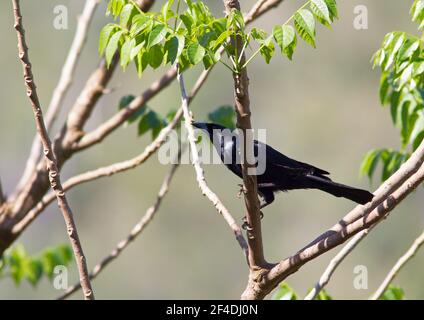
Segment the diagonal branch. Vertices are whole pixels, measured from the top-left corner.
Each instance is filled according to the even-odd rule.
[[[343,229],[344,227],[362,217],[367,215],[380,205],[384,201],[407,180],[418,171],[424,161],[424,142],[422,142],[407,161],[403,164],[399,170],[397,171],[378,188],[374,193],[374,197],[372,201],[365,205],[358,205],[330,229],[321,235],[309,244],[306,246],[311,246],[321,240]]]
[[[89,27],[91,23],[92,18],[100,0],[87,0],[81,15],[78,19],[75,35],[64,65],[62,69],[60,78],[54,91],[46,114],[45,121],[46,127],[49,132],[63,104],[66,95],[72,83],[76,67],[84,45],[86,41]],[[39,137],[35,135],[31,148],[30,155],[27,161],[24,172],[19,183],[18,184],[17,189],[22,189],[23,185],[35,168],[36,164],[40,158],[42,150]]]
[[[237,240],[245,255],[248,262],[249,262],[248,253],[248,247],[240,228],[234,219],[231,214],[218,197],[209,187],[204,176],[204,172],[200,164],[199,155],[196,144],[196,139],[192,123],[192,118],[188,109],[189,99],[186,92],[183,75],[178,72],[177,77],[180,86],[182,105],[185,127],[188,133],[189,146],[191,151],[193,165],[196,173],[196,177],[199,187],[204,195],[212,202],[216,209],[223,217],[234,233]]]
[[[366,237],[368,233],[371,228],[362,231],[355,235],[337,254],[331,261],[312,290],[307,294],[304,300],[314,300],[317,296],[328,283],[331,277],[337,268],[341,263],[356,247],[362,239]]]
[[[306,247],[288,258],[283,260],[271,269],[269,273],[265,275],[261,282],[253,290],[248,288],[244,293],[244,297],[250,299],[262,299],[284,279],[298,270],[302,266],[309,261],[319,256],[333,248],[343,243],[358,233],[373,226],[387,215],[403,200],[424,181],[424,166],[421,166],[419,170],[408,179],[395,191],[390,195],[371,212],[363,217],[345,226],[339,231],[325,237],[321,235],[321,239],[313,244]]]
[[[156,81],[146,90],[132,101],[127,108],[122,109],[105,122],[92,131],[86,134],[78,141],[71,146],[74,151],[80,151],[100,142],[112,132],[124,123],[135,113],[166,87],[176,78],[176,69],[172,67],[166,74]]]
[[[118,60],[116,55],[108,69],[106,66],[105,59],[101,59],[99,66],[93,71],[83,88],[68,115],[66,123],[63,125],[59,134],[54,140],[53,147],[57,160],[57,164],[60,169],[63,165],[73,154],[72,146],[84,135],[83,128],[95,107],[97,102],[104,93],[107,85],[112,76]],[[42,198],[49,189],[48,173],[42,158],[37,164],[35,170],[31,173],[26,181],[22,183],[23,189],[16,188],[8,200],[7,205],[2,208],[0,212],[0,253],[4,251],[16,238],[10,232],[12,227],[24,217]],[[154,0],[137,0],[136,2],[142,11],[148,11],[154,3]]]
[[[98,276],[110,263],[118,258],[123,251],[127,248],[129,244],[133,242],[143,231],[153,219],[159,208],[163,199],[167,193],[169,189],[170,184],[173,178],[175,173],[179,166],[179,160],[176,164],[172,165],[170,172],[166,176],[163,182],[155,202],[152,206],[148,208],[146,212],[136,225],[132,229],[127,237],[118,243],[116,247],[99,263],[95,266],[89,276],[90,280],[92,280]],[[63,300],[67,298],[72,294],[81,288],[81,285],[78,283],[67,289],[61,296],[56,299]]]
[[[413,258],[420,248],[424,243],[424,232],[417,238],[416,238],[412,245],[404,255],[398,260],[379,287],[370,299],[373,300],[377,300],[381,297],[395,277],[402,268],[409,260]]]
[[[72,177],[66,181],[63,185],[64,190],[66,191],[80,184],[96,180],[103,177],[108,177],[134,168],[141,165],[151,157],[163,144],[172,130],[177,126],[182,116],[182,108],[181,106],[170,123],[161,130],[158,135],[144,150],[141,154],[131,159],[95,169]],[[55,198],[54,193],[49,193],[43,197],[43,198],[21,221],[14,226],[12,231],[16,236],[23,232],[29,225]],[[211,70],[209,69],[204,71],[195,84],[189,98],[189,102],[192,101],[206,81]]]
[[[88,276],[86,261],[78,235],[72,212],[62,187],[56,157],[53,151],[50,139],[48,135],[38,97],[30,63],[28,53],[28,49],[25,38],[25,32],[23,26],[19,0],[13,0],[14,19],[15,19],[14,27],[17,33],[19,57],[22,64],[25,83],[27,91],[27,95],[30,101],[33,111],[38,133],[44,149],[44,153],[49,175],[50,184],[56,195],[58,204],[63,214],[71,244],[73,249],[75,258],[78,268],[80,278],[80,282],[83,289],[85,299],[94,300],[94,294]]]

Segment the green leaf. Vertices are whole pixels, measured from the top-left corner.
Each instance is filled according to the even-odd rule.
[[[109,67],[114,56],[118,48],[119,44],[119,42],[123,33],[123,31],[121,30],[116,32],[111,36],[111,37],[109,42],[106,48],[105,55],[105,56],[107,67]]]
[[[201,61],[202,61],[203,58],[205,54],[205,49],[198,43],[193,43],[189,45],[187,49],[187,57],[189,61],[192,65],[195,65]]]
[[[381,155],[381,150],[370,150],[365,156],[360,167],[360,174],[363,175],[368,175],[369,179],[373,179],[372,178]]]
[[[62,258],[59,252],[53,248],[54,249],[48,249],[44,251],[41,257],[41,260],[45,274],[46,274],[51,280],[54,274],[55,273],[53,273],[56,266],[64,264],[63,263]]]
[[[389,79],[389,75],[387,74],[383,74],[380,81],[380,92],[379,90],[380,103],[383,105],[385,105],[387,100],[388,93],[390,89]]]
[[[272,300],[297,300],[298,298],[295,292],[294,291],[287,283],[283,282],[281,283],[280,283],[276,291],[272,297]]]
[[[174,64],[181,54],[183,49],[184,49],[184,43],[185,39],[183,36],[177,35],[168,40],[165,44],[165,51],[167,54],[167,62],[169,62],[172,64]]]
[[[127,27],[133,16],[135,12],[133,4],[129,3],[123,7],[123,8],[120,15],[120,25],[124,27]]]
[[[326,4],[330,14],[330,17],[331,21],[334,21],[335,17],[336,19],[338,18],[338,14],[337,5],[335,0],[324,0]]]
[[[295,31],[292,26],[286,25],[282,25],[284,26],[278,26],[274,27],[273,31],[273,35],[276,42],[280,48],[282,54],[285,54],[291,61],[293,56],[293,55],[296,44],[297,43]]]
[[[420,40],[418,39],[407,39],[404,44],[400,49],[399,51],[397,61],[402,61],[410,59],[414,54],[420,46]]]
[[[224,105],[219,107],[215,110],[212,112],[208,114],[208,119],[212,122],[226,127],[232,130],[236,129],[235,120],[235,114],[234,109],[232,106],[228,106]]]
[[[130,116],[126,122],[126,126],[127,125],[131,124],[140,118],[145,112],[147,107],[145,106],[143,106],[140,108],[134,113]],[[119,104],[119,110],[129,107],[131,103],[135,98],[135,96],[133,95],[126,95],[121,98]]]
[[[221,44],[227,40],[232,34],[233,32],[231,30],[227,30],[227,31],[222,32],[218,37],[217,39],[213,41],[213,49],[216,49],[221,46]]]
[[[194,23],[194,21],[192,17],[186,14],[181,14],[180,17],[184,24],[187,29],[187,30],[190,35],[192,32],[192,27]]]
[[[154,45],[156,46],[151,47],[148,53],[148,61],[150,65],[153,69],[156,69],[162,64],[164,56],[163,48],[159,45]]]
[[[138,135],[141,136],[143,135],[150,130],[152,130],[152,134],[153,138],[157,133],[159,127],[160,129],[163,125],[163,122],[159,117],[157,113],[152,110],[149,110],[140,120],[138,126]]]
[[[332,297],[325,291],[327,290],[322,289],[318,294],[316,298],[314,299],[317,300],[332,300]]]
[[[132,39],[128,38],[124,43],[121,48],[120,55],[120,62],[121,66],[125,69],[125,68],[129,63],[131,59],[131,52],[135,45],[135,39]]]
[[[313,13],[322,24],[328,27],[331,24],[332,20],[330,17],[330,12],[325,1],[323,0],[311,0],[311,5],[310,5],[312,13]]]
[[[18,245],[12,249],[10,253],[9,260],[9,262],[10,274],[15,284],[18,285],[20,284],[22,280],[25,276],[25,265],[28,258],[28,256],[26,252],[24,247],[22,245]]]
[[[159,24],[160,25],[156,25],[152,30],[149,35],[148,42],[148,48],[152,47],[159,43],[165,38],[167,31],[165,25]]]
[[[25,266],[25,276],[28,281],[34,286],[38,283],[41,278],[43,274],[43,267],[42,262],[38,259],[28,259]]]
[[[265,41],[263,45],[261,46],[260,53],[265,60],[267,64],[269,64],[275,51],[275,49],[274,44],[270,41]]]
[[[106,24],[101,30],[99,38],[99,54],[102,55],[103,55],[105,49],[113,32],[116,27],[114,24]]]
[[[133,17],[130,32],[131,35],[134,36],[138,34],[148,28],[153,22],[152,18],[141,13],[139,13]]]
[[[380,298],[380,300],[403,300],[405,296],[404,290],[402,288],[393,286],[394,285],[390,285],[383,294]]]
[[[169,15],[170,9],[174,1],[175,0],[168,0],[162,7],[161,11],[164,18],[164,22],[166,23],[170,17]]]
[[[309,10],[305,9],[301,9],[295,13],[294,18],[294,25],[300,36],[303,40],[315,48],[316,47],[315,40],[315,22],[313,14]]]

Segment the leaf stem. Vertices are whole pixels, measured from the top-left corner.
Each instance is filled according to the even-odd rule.
[[[264,44],[269,41],[270,38],[272,38],[272,35],[270,35],[267,39],[263,40],[263,42],[261,45],[252,55],[241,68],[242,69],[246,67],[257,55],[260,51],[265,45]],[[295,15],[298,11],[303,9],[308,5],[310,4],[311,0],[309,0],[305,3],[290,16],[282,25],[283,26],[287,25],[293,19]]]

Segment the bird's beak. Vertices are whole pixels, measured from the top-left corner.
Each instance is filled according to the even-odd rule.
[[[207,127],[205,123],[195,122],[193,122],[192,125],[197,128],[200,129],[207,131]]]

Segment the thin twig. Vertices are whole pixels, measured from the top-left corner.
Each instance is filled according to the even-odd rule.
[[[321,291],[328,283],[331,277],[337,268],[341,263],[356,247],[363,238],[365,238],[369,231],[369,229],[365,229],[354,236],[337,254],[330,262],[313,289],[307,294],[304,300],[313,300]]]
[[[205,196],[212,202],[216,209],[223,217],[234,233],[237,240],[245,255],[248,261],[248,247],[240,228],[231,214],[218,197],[209,187],[206,182],[203,169],[200,164],[199,155],[196,144],[196,139],[192,123],[192,118],[188,109],[189,99],[186,92],[183,75],[178,72],[177,75],[177,79],[180,85],[181,98],[185,127],[188,133],[188,139],[192,157],[192,161],[196,174],[196,178],[200,189]]]
[[[104,177],[109,177],[115,174],[129,170],[141,165],[151,157],[163,144],[166,140],[169,134],[177,125],[182,117],[183,111],[181,106],[176,113],[168,125],[161,129],[157,137],[148,145],[146,147],[141,154],[131,159],[109,165],[85,172],[70,178],[64,182],[63,187],[65,191],[83,183],[89,182]],[[12,232],[13,234],[18,235],[24,231],[30,224],[55,198],[54,193],[48,193],[22,220],[13,227]],[[206,81],[210,73],[211,69],[204,70],[194,86],[190,95],[190,104]]]
[[[58,135],[53,141],[53,148],[56,156],[58,167],[61,168],[65,162],[74,154],[72,147],[84,134],[84,126],[90,117],[97,103],[102,95],[110,80],[118,63],[118,55],[116,55],[108,69],[104,57],[100,62],[98,67],[92,72],[68,114],[67,119]],[[8,225],[12,225],[20,220],[40,201],[43,196],[49,189],[48,173],[42,160],[40,160],[37,164],[35,169],[23,185],[22,191],[16,188],[9,198],[8,215]],[[143,11],[148,11],[154,3],[154,0],[136,0]],[[4,251],[14,238],[12,237],[6,237],[5,241],[0,241],[0,253]]]
[[[157,195],[155,203],[151,207],[150,206],[142,217],[132,229],[127,237],[119,242],[113,250],[95,266],[89,276],[91,281],[92,280],[97,277],[105,268],[108,265],[113,261],[118,258],[125,248],[137,238],[152,220],[160,207],[162,200],[168,192],[170,184],[179,165],[179,160],[177,163],[172,165],[170,172],[167,174]],[[78,283],[68,288],[61,296],[56,299],[61,300],[68,298],[72,294],[81,288],[81,285]]]
[[[420,248],[424,243],[424,232],[417,238],[416,238],[412,245],[408,250],[396,263],[390,271],[384,280],[373,295],[371,296],[370,300],[376,300],[380,298],[384,293],[397,274],[408,261],[413,258]]]
[[[94,13],[100,1],[101,0],[87,0],[81,15],[78,19],[75,35],[64,65],[62,69],[60,78],[54,91],[45,117],[45,123],[47,129],[49,132],[62,107],[66,95],[72,83],[76,67],[84,45],[86,41],[89,27],[91,23]],[[37,163],[41,156],[42,150],[39,137],[35,135],[31,148],[30,154],[20,181],[17,187],[20,190],[29,177],[30,174],[34,171],[36,163]]]
[[[46,129],[40,105],[32,72],[31,65],[28,54],[28,49],[25,38],[25,32],[23,26],[19,0],[13,0],[14,19],[15,19],[14,27],[17,33],[19,57],[22,64],[25,83],[27,91],[27,95],[30,101],[33,111],[37,129],[44,151],[45,159],[49,173],[50,184],[55,193],[59,207],[61,210],[66,224],[69,237],[72,246],[80,277],[81,285],[83,289],[85,299],[94,300],[94,294],[89,280],[86,262],[82,247],[78,235],[76,225],[74,221],[72,212],[61,184],[59,171],[55,155],[52,148],[51,142]]]

